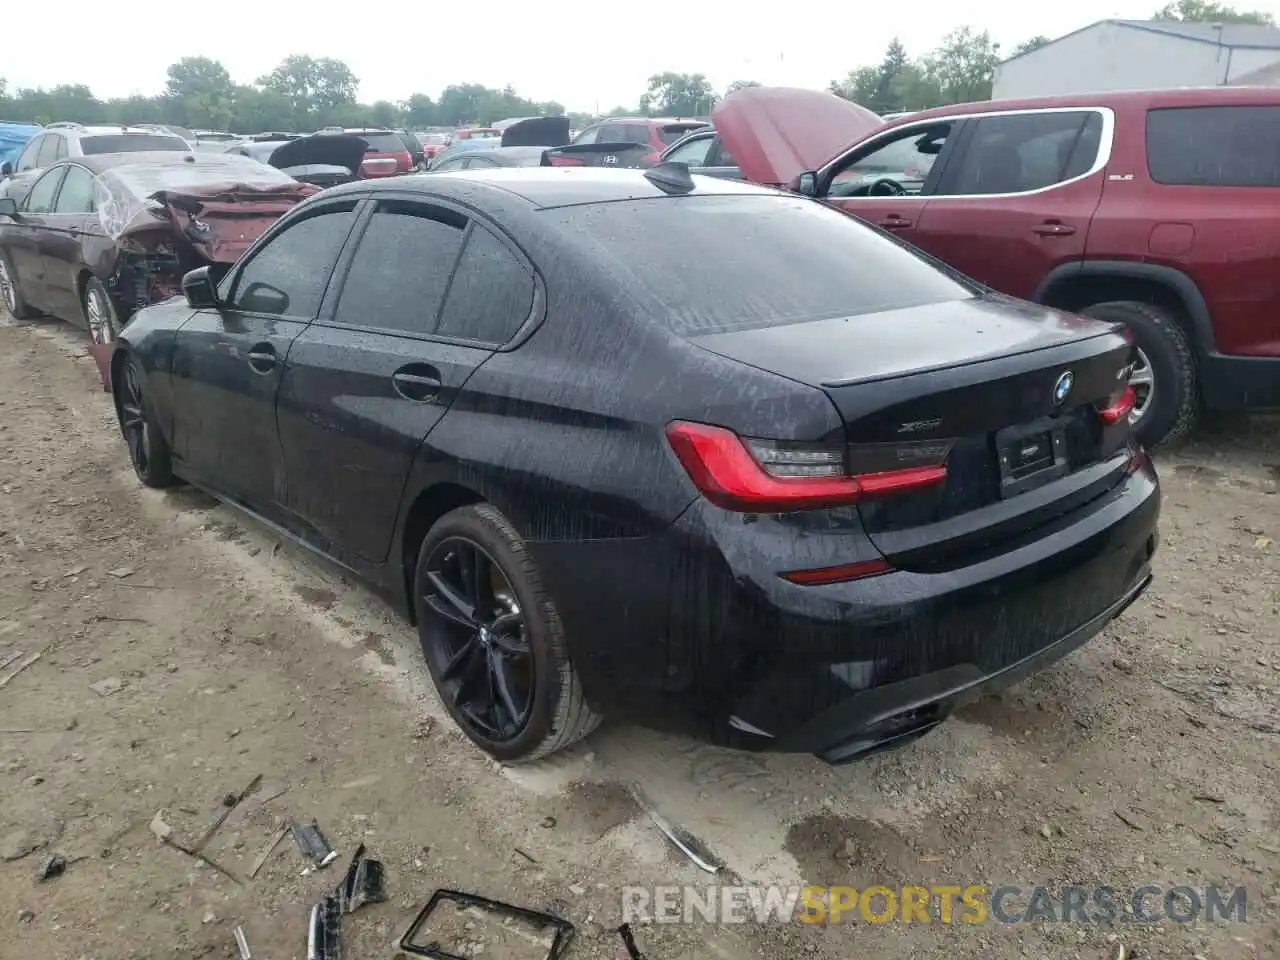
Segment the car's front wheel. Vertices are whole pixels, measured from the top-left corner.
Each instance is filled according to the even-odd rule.
[[[445,706],[464,732],[480,747],[498,760],[509,762],[531,761],[562,749],[588,735],[601,720],[586,704],[580,680],[571,663],[560,619],[522,539],[501,512],[489,504],[475,504],[450,511],[431,528],[421,546],[414,576],[414,605],[420,639],[429,668]]]
[[[8,257],[0,252],[0,302],[8,313],[16,319],[24,319],[32,316],[34,312],[26,303],[22,296],[17,275]]]
[[[114,389],[119,423],[126,442],[131,463],[140,481],[146,486],[159,489],[171,486],[177,481],[172,470],[170,447],[155,422],[144,386],[144,382],[137,358],[131,355],[126,358]]]

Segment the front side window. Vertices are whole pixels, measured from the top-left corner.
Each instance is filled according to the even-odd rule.
[[[281,316],[315,318],[336,259],[355,219],[355,200],[348,204],[330,206],[293,222],[253,255],[236,277],[228,306],[242,311]]]
[[[957,158],[956,170],[947,174],[950,184],[942,188],[948,195],[983,195],[1020,193],[1044,188],[1087,172],[1095,161],[1100,147],[1101,117],[1095,110],[1014,114],[980,118],[963,156]]]
[[[919,127],[900,135],[852,161],[836,173],[829,188],[829,195],[833,197],[866,196],[882,193],[904,192],[910,194],[920,194],[935,162],[944,148],[954,124],[948,122],[926,127]],[[883,179],[892,183],[877,186]]]
[[[54,200],[58,187],[64,175],[64,168],[58,168],[41,175],[26,196],[23,209],[28,213],[37,214],[47,214],[53,211]]]
[[[94,212],[97,182],[91,173],[83,167],[70,164],[66,169],[66,175],[62,187],[57,196],[55,212],[59,214],[85,214]]]
[[[68,154],[68,147],[65,139],[61,137],[56,138],[55,158],[55,162],[67,158]]]
[[[463,240],[466,218],[451,211],[405,201],[382,201],[362,237],[348,272],[334,318],[335,322],[361,327],[422,335],[432,334]]]
[[[1149,110],[1146,126],[1148,168],[1152,180],[1160,184],[1181,185],[1256,187],[1280,187],[1280,106],[1221,106]]]
[[[702,136],[685,143],[670,151],[666,156],[666,160],[684,163],[692,167],[704,166],[714,141],[714,137]]]
[[[21,172],[38,167],[37,159],[44,142],[52,135],[44,135],[35,138],[26,145],[19,158],[16,168],[17,172]]]
[[[437,330],[439,335],[496,344],[506,343],[530,315],[534,293],[534,276],[497,237],[488,230],[477,225],[472,228],[450,285]]]

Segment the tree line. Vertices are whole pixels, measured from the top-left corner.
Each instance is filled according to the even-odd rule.
[[[46,89],[21,88],[11,91],[0,77],[0,121],[42,123],[68,119],[85,123],[170,123],[198,129],[307,132],[328,126],[424,129],[490,123],[509,117],[565,114],[565,106],[555,101],[535,101],[522,97],[510,85],[500,91],[473,83],[449,85],[435,98],[418,92],[399,102],[360,103],[357,98],[359,82],[347,64],[337,59],[292,55],[251,85],[235,84],[221,62],[203,57],[185,57],[170,66],[161,94],[99,100],[86,85],[68,84]],[[912,58],[897,37],[890,42],[879,64],[863,66],[830,83],[830,91],[883,114],[991,98],[995,67],[1005,56],[988,31],[962,26],[948,33],[939,46],[922,57]],[[739,79],[720,94],[703,73],[663,73],[653,74],[635,105],[617,105],[606,115],[706,116],[723,95],[758,83]],[[1270,13],[1238,10],[1210,0],[1174,0],[1152,14],[1154,20],[1275,25]],[[1051,41],[1036,35],[1013,48],[1011,56],[1031,51]],[[576,127],[594,119],[585,113],[568,114]]]

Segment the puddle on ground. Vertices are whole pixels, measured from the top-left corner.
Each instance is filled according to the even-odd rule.
[[[301,585],[297,585],[294,589],[297,595],[308,603],[327,611],[336,604],[338,599],[336,594],[332,590]]]

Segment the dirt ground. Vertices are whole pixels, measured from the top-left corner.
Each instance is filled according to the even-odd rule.
[[[939,925],[651,924],[635,930],[647,960],[782,958],[1112,958],[1123,944],[1129,956],[1247,960],[1280,957],[1280,650],[1280,433],[1274,420],[1224,426],[1157,460],[1166,491],[1156,582],[1145,598],[1091,645],[1002,696],[977,703],[910,748],[839,769],[806,757],[741,755],[610,723],[569,755],[530,767],[504,768],[485,760],[448,722],[429,686],[412,630],[370,594],[194,490],[144,491],[135,480],[80,332],[58,322],[0,320],[0,663],[21,652],[0,678],[0,958],[238,958],[232,930],[242,924],[255,960],[306,957],[306,918],[361,841],[385,865],[390,899],[344,918],[345,958],[392,958],[400,934],[436,888],[455,888],[564,914],[579,928],[569,958],[626,958],[616,927],[622,885],[697,884],[712,880],[668,844],[627,793],[636,781],[665,815],[701,839],[743,883],[901,884],[1246,886],[1247,923]],[[329,870],[311,871],[287,836],[251,880],[250,869],[286,817],[317,822],[341,857]],[[190,848],[232,795],[263,779],[203,848],[235,880],[158,841],[148,827],[158,812]],[[503,958],[504,940],[472,922],[466,954]],[[41,865],[55,852],[68,861],[63,875],[39,882]]]

